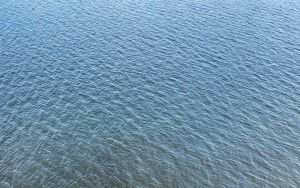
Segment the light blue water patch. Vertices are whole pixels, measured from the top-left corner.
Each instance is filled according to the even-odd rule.
[[[294,0],[230,0],[226,1],[208,0],[156,0],[152,1],[140,0],[103,0],[72,0],[68,1],[50,0],[0,1],[0,187],[244,187],[300,187],[300,1]]]

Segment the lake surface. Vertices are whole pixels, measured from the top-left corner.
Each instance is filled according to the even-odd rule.
[[[229,0],[223,1],[207,0],[70,0],[0,0],[0,187],[54,187],[271,187],[300,187],[300,0]]]

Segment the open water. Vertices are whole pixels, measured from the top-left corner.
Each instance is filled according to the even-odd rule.
[[[32,188],[37,187],[194,187],[296,187],[300,188],[300,0],[83,0],[0,0],[0,187]]]

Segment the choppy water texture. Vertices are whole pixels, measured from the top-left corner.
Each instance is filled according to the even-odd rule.
[[[69,0],[0,0],[0,179],[0,187],[175,187],[300,187],[300,0],[228,0],[224,1],[206,0]]]

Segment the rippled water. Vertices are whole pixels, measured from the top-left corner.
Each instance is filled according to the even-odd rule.
[[[300,1],[296,0],[163,0],[102,0],[0,0],[0,187],[236,187],[300,187]]]

